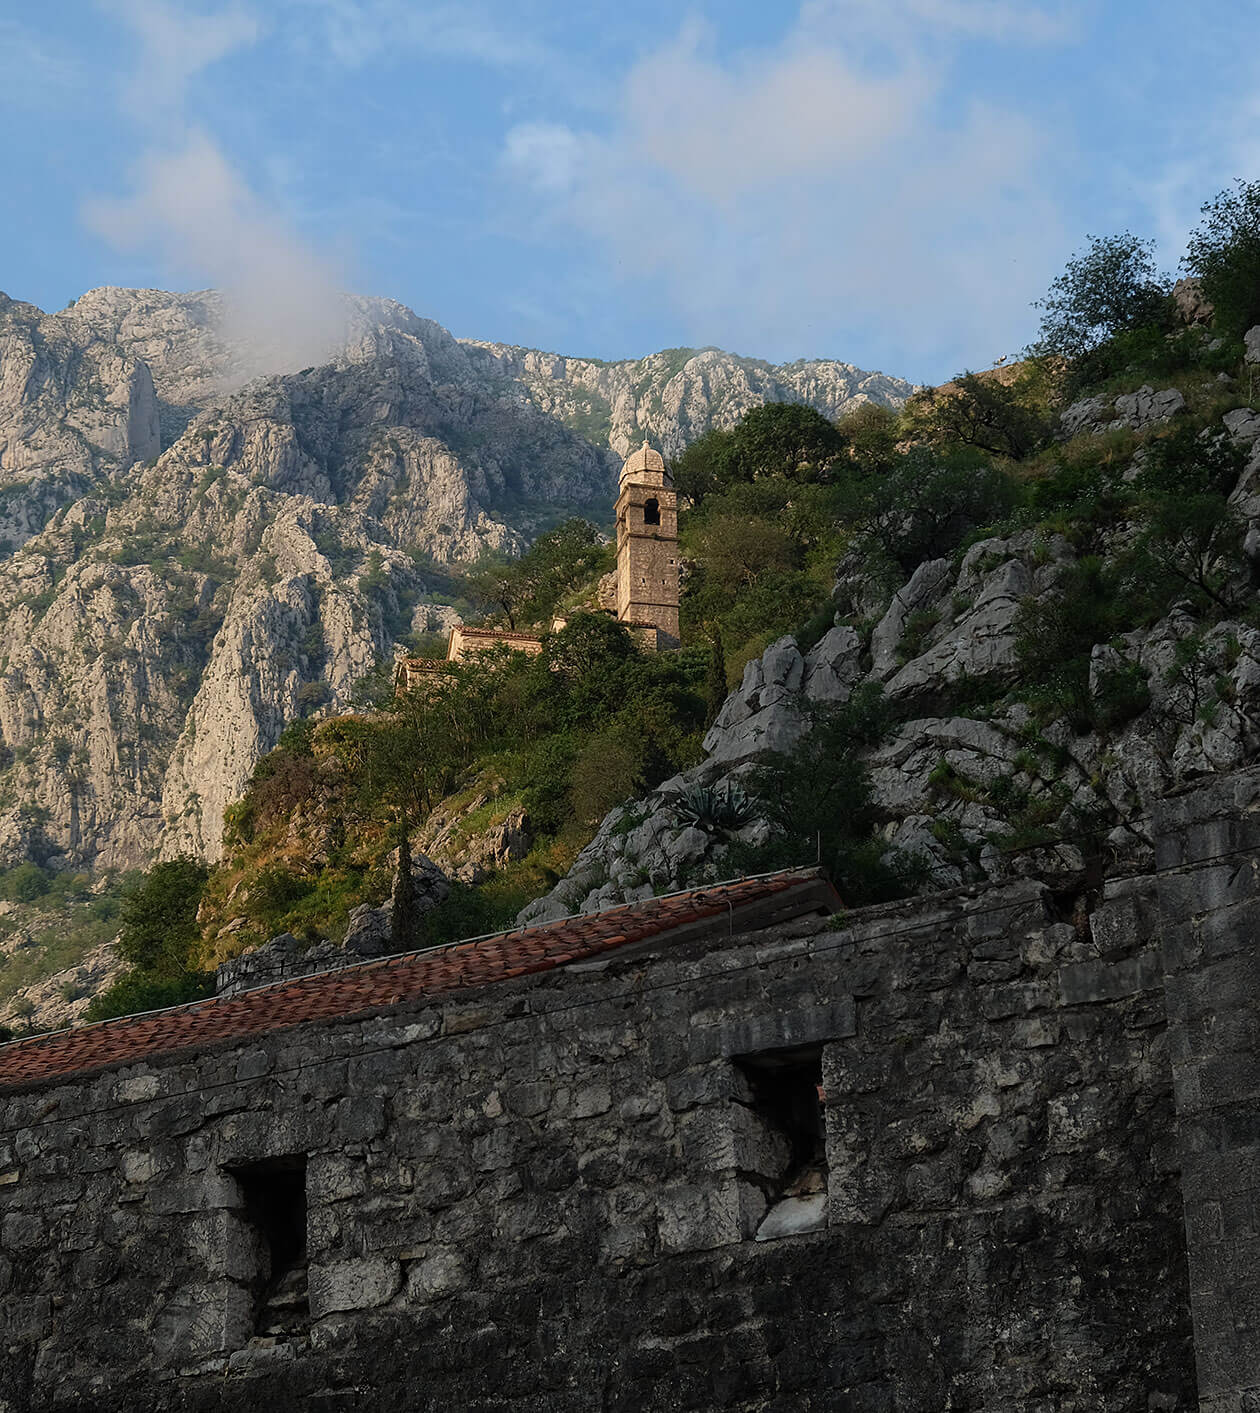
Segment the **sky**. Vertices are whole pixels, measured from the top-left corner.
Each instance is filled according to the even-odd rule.
[[[247,333],[283,324],[298,345],[326,340],[335,290],[394,297],[460,335],[616,360],[675,346],[714,346],[776,361],[826,356],[926,383],[1015,354],[1036,335],[1035,301],[1087,238],[1128,229],[1155,240],[1163,266],[1174,271],[1202,203],[1236,178],[1260,179],[1260,0],[776,0],[461,0],[63,0],[42,7],[0,0],[0,183],[9,210],[0,225],[0,290],[54,311],[95,285],[227,289]]]

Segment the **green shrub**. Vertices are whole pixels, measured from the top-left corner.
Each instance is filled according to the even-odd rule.
[[[1214,325],[1225,335],[1238,337],[1260,322],[1260,182],[1238,180],[1234,187],[1221,192],[1201,207],[1202,222],[1189,238],[1183,266],[1201,281],[1205,297],[1214,305]]]
[[[1033,306],[1043,311],[1038,339],[1033,351],[1039,354],[1070,360],[1080,359],[1119,334],[1147,327],[1170,328],[1169,281],[1158,273],[1153,258],[1154,242],[1123,231],[1120,235],[1093,238],[1087,250],[1070,258],[1063,273],[1054,280],[1047,295]]]
[[[53,874],[33,862],[26,861],[0,874],[0,897],[13,902],[30,903],[40,899],[49,892],[53,881]]]

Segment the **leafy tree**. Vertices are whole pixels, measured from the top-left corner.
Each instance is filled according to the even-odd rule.
[[[731,477],[729,464],[733,439],[730,431],[714,428],[690,443],[682,453],[671,461],[669,469],[676,489],[680,497],[696,505],[729,483]]]
[[[1041,328],[1032,352],[1070,360],[1082,358],[1119,333],[1150,325],[1167,326],[1169,322],[1169,281],[1158,273],[1153,257],[1154,241],[1140,239],[1127,231],[1118,235],[1092,238],[1087,250],[1071,257],[1063,273],[1053,281],[1048,294],[1033,306],[1042,310]]]
[[[0,874],[0,896],[10,901],[26,903],[34,902],[49,892],[52,882],[51,874],[39,865],[30,861],[26,861]]]
[[[751,774],[749,785],[760,814],[769,820],[773,831],[771,842],[748,855],[736,845],[731,852],[738,862],[764,867],[799,865],[821,859],[848,905],[855,905],[903,895],[913,879],[884,860],[885,846],[873,836],[875,820],[870,782],[858,751],[878,743],[891,720],[879,686],[864,686],[843,706],[815,709],[810,727],[794,751],[769,755]]]
[[[974,452],[938,451],[918,446],[903,454],[889,473],[871,484],[860,525],[895,561],[909,575],[922,561],[951,553],[971,530],[1006,518],[1020,500],[1020,487],[1012,477],[977,457]]]
[[[156,864],[123,902],[118,951],[125,963],[162,979],[177,979],[195,969],[198,934],[196,916],[209,874],[206,864],[185,855]]]
[[[769,475],[807,482],[828,480],[836,460],[846,448],[843,438],[835,425],[815,409],[801,403],[767,403],[748,412],[734,429],[729,467],[732,479],[749,482]]]
[[[902,438],[899,415],[892,410],[874,403],[865,403],[836,423],[840,440],[847,452],[852,469],[860,476],[867,477],[887,471],[895,459],[897,444]]]
[[[754,588],[765,575],[792,569],[798,562],[791,536],[786,529],[779,525],[734,514],[723,514],[707,519],[691,538],[691,547],[703,562],[708,580],[732,596],[747,588]]]
[[[1183,266],[1201,281],[1204,295],[1214,306],[1214,321],[1223,333],[1239,337],[1249,328],[1260,322],[1260,181],[1246,182],[1238,179],[1234,187],[1226,189],[1203,205],[1201,225],[1190,235]]]
[[[488,611],[501,612],[506,619],[510,630],[515,630],[523,607],[530,595],[530,585],[520,563],[501,556],[487,556],[476,562],[465,578],[465,586],[471,599]]]
[[[1021,397],[1021,389],[994,376],[982,376],[966,371],[950,384],[915,395],[906,407],[911,433],[936,445],[973,447],[1003,457],[1021,460],[1047,439],[1050,429],[1048,419]]]
[[[714,429],[700,437],[672,462],[670,469],[677,491],[696,505],[733,485],[768,478],[807,483],[833,481],[849,445],[835,425],[811,407],[797,403],[769,403],[749,411],[734,428],[728,431]]]

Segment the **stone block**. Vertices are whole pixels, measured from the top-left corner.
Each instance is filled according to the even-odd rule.
[[[851,997],[845,996],[826,1006],[806,1007],[740,1018],[695,1029],[687,1039],[691,1063],[700,1063],[720,1057],[731,1057],[817,1044],[853,1036],[856,1032],[855,1008]]]
[[[410,1266],[407,1275],[406,1292],[408,1301],[414,1303],[427,1303],[453,1294],[469,1285],[470,1275],[466,1261],[459,1250],[450,1248],[436,1248]]]
[[[1147,952],[1137,957],[1113,962],[1080,962],[1060,966],[1058,973],[1059,1001],[1065,1006],[1099,1003],[1133,995],[1159,985],[1161,980],[1161,964],[1157,953]]]
[[[338,1262],[311,1264],[308,1274],[309,1299],[312,1318],[319,1319],[328,1314],[373,1308],[386,1304],[401,1287],[402,1273],[399,1261],[383,1257],[369,1257]]]
[[[738,1194],[734,1181],[701,1186],[692,1185],[675,1188],[662,1195],[657,1203],[658,1236],[663,1251],[673,1253],[707,1250],[741,1241]]]

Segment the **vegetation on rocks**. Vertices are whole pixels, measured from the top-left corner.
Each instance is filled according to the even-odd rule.
[[[1260,612],[1256,610],[1260,415],[1249,408],[1253,368],[1243,337],[1260,317],[1260,188],[1242,184],[1210,202],[1185,259],[1195,298],[1155,269],[1149,243],[1129,233],[1096,240],[1072,259],[1041,305],[1041,333],[1020,365],[960,376],[892,408],[863,404],[834,419],[800,403],[768,404],[702,429],[673,457],[684,571],[681,652],[650,656],[597,608],[612,549],[596,508],[499,534],[469,512],[458,531],[467,554],[436,559],[370,541],[357,509],[325,507],[281,535],[273,491],[235,471],[204,481],[223,453],[213,421],[198,477],[152,476],[155,521],[135,516],[95,563],[92,592],[109,595],[114,651],[147,661],[164,649],[131,628],[156,619],[155,598],[198,625],[198,648],[269,625],[263,661],[291,723],[223,814],[222,859],[200,877],[187,859],[161,865],[125,903],[123,951],[130,969],[96,1013],[194,993],[212,965],[278,933],[339,941],[356,907],[394,905],[394,946],[419,945],[662,890],[726,872],[822,860],[851,904],[1023,870],[1087,872],[1117,858],[1140,862],[1145,816],[1158,792],[1254,753],[1260,712]],[[441,668],[397,698],[389,670],[395,643],[438,657],[453,613],[544,635],[541,655],[504,653]],[[233,548],[212,556],[177,545],[170,527],[199,484],[202,497],[238,493]],[[31,556],[22,599],[55,616],[63,567],[39,568]],[[549,377],[536,355],[485,350],[540,389]],[[79,767],[71,739],[49,757],[68,791]],[[183,815],[211,834],[219,816],[179,794]],[[333,496],[312,464],[297,477],[304,494]],[[168,946],[148,947],[142,912],[151,904]],[[422,895],[430,861],[447,875],[442,897]],[[379,504],[400,515],[406,498],[392,479]],[[181,745],[184,777],[195,776],[196,732]],[[431,467],[399,431],[399,458]],[[377,435],[372,456],[395,457]],[[161,709],[173,719],[183,687]]]

